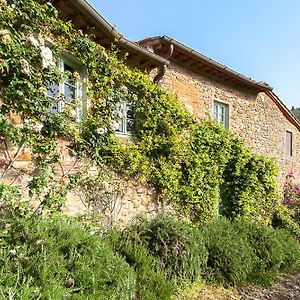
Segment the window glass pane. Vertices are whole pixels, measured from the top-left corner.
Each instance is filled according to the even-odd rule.
[[[126,106],[126,128],[127,132],[131,132],[134,128],[135,122],[135,110],[133,105],[131,104],[133,103],[127,103]]]
[[[134,128],[135,123],[134,120],[135,119],[127,119],[126,122],[127,132],[132,132]]]
[[[216,101],[215,103],[214,101],[214,119],[219,122],[223,124],[225,128],[229,128],[228,127],[229,111],[228,106],[227,104],[220,103]]]
[[[120,106],[117,110],[116,115],[118,116],[119,120],[119,126],[115,131],[118,133],[130,134],[131,133],[135,126],[135,109],[132,103],[124,103],[120,105]]]
[[[116,116],[117,120],[116,120],[118,123],[118,128],[114,131],[121,133],[125,131],[124,124],[124,116],[125,118],[124,109],[124,104],[120,104],[116,109],[116,114],[115,112]]]
[[[214,119],[217,120],[218,120],[218,106],[215,102],[214,107]]]
[[[286,148],[286,154],[290,156],[292,156],[292,132],[286,131],[286,144],[285,142]]]
[[[68,84],[66,82],[64,85],[64,94],[66,101],[71,103],[74,104],[75,104],[76,94],[76,87]]]
[[[48,85],[47,90],[47,96],[51,98],[55,98],[56,102],[50,109],[50,111],[54,112],[59,112],[63,111],[65,103],[75,105],[77,99],[81,99],[82,96],[87,96],[82,94],[82,85],[80,79],[84,77],[77,69],[71,66],[67,63],[61,59],[58,62],[57,66],[63,75],[63,80],[57,84],[58,83],[52,83]],[[79,107],[73,107],[79,122],[82,117],[82,109]],[[74,78],[74,72],[78,72],[79,78]]]
[[[59,84],[55,83],[52,83],[48,85],[47,96],[54,98],[58,96],[59,92]]]
[[[74,78],[73,74],[75,71],[76,70],[65,63],[64,64],[64,73],[68,72],[69,73],[71,74],[68,74],[67,78],[65,78],[65,82],[69,84],[70,85],[76,86],[75,85],[75,76]]]

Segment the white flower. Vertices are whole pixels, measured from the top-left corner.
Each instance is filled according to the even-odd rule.
[[[41,132],[41,131],[43,127],[43,125],[41,124],[36,124],[34,127],[34,128],[37,132]]]
[[[30,72],[30,67],[29,62],[25,59],[21,59],[20,61],[22,69],[24,73],[29,74]]]
[[[138,96],[135,94],[133,94],[132,97],[134,101],[137,101],[138,100]]]
[[[18,253],[17,252],[14,248],[13,250],[10,250],[9,253],[13,256],[14,256]]]
[[[104,190],[108,190],[108,189],[110,186],[109,182],[105,181],[103,183],[102,181],[102,186]]]
[[[102,98],[101,100],[101,98],[98,100],[100,105],[105,106],[106,104],[106,99]]]
[[[0,32],[1,40],[3,44],[8,45],[10,44],[12,40],[10,34],[11,33],[7,30],[0,30]]]
[[[42,35],[40,33],[37,38],[40,45],[43,46],[45,45],[45,41]],[[53,40],[52,42],[50,38],[47,38],[47,40],[48,40],[50,44],[54,44]]]
[[[123,118],[124,116],[124,114],[122,110],[123,109],[119,110],[118,109],[116,116],[119,118]]]
[[[185,108],[186,108],[188,112],[193,113],[193,107],[191,105],[187,104],[185,104]]]
[[[46,68],[50,66],[50,65],[54,65],[53,56],[52,50],[49,47],[43,46],[42,45],[41,50],[42,64],[43,68]]]
[[[0,30],[0,34],[1,36],[5,35],[9,35],[9,31],[4,29],[2,29]]]
[[[128,94],[128,90],[127,86],[123,85],[120,87],[120,91],[127,96]]]
[[[72,117],[75,118],[77,117],[77,114],[75,109],[72,109],[69,111]]]
[[[39,42],[33,35],[30,35],[28,38],[29,43],[34,46],[37,47],[38,47],[40,43]]]
[[[113,130],[117,130],[119,127],[119,122],[118,122],[114,120],[113,119],[110,123],[110,125]]]
[[[42,245],[44,242],[44,240],[40,239],[36,241],[36,245]]]
[[[39,92],[45,95],[47,95],[47,88],[45,87],[40,87],[38,90]]]
[[[102,128],[97,128],[96,130],[97,134],[102,135],[106,133],[106,129]]]

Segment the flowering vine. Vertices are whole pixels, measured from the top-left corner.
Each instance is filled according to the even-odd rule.
[[[0,145],[3,156],[0,160],[0,199],[20,199],[15,192],[20,181],[28,180],[29,198],[40,201],[42,208],[60,210],[68,191],[86,181],[89,166],[96,165],[100,168],[104,165],[118,173],[152,185],[158,190],[161,199],[168,199],[186,217],[196,222],[208,222],[217,216],[220,202],[224,214],[230,217],[250,217],[270,224],[279,200],[276,190],[276,167],[272,160],[253,154],[237,137],[214,122],[197,123],[193,116],[178,101],[163,88],[151,82],[147,74],[127,66],[114,49],[109,51],[93,41],[92,37],[75,29],[71,23],[60,20],[57,11],[49,2],[29,0],[1,0],[0,5]],[[77,58],[88,70],[88,77],[83,83],[88,89],[88,106],[81,121],[77,123],[74,113],[74,108],[66,103],[63,111],[52,114],[51,109],[57,100],[46,95],[51,83],[59,83],[65,75],[81,81],[79,73],[75,72],[62,75],[55,63],[65,52]],[[118,107],[127,102],[133,103],[137,116],[131,138],[124,144],[114,133],[119,122]],[[31,170],[16,170],[15,164],[24,149],[30,149],[33,165]],[[68,141],[68,150],[75,159],[69,170],[64,170],[64,162],[58,145],[61,139]],[[77,101],[76,106],[82,105]]]

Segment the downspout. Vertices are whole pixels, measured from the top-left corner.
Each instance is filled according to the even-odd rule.
[[[159,84],[160,86],[163,82],[163,78],[165,74],[167,69],[167,65],[165,64],[164,64],[160,66],[158,70],[158,74],[154,77],[153,82]],[[175,45],[171,44],[169,46],[168,52],[165,58],[168,59],[173,55],[174,50],[174,46]]]

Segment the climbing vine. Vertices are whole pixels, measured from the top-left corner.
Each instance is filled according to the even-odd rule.
[[[248,216],[260,220],[266,217],[269,224],[272,216],[272,208],[278,201],[275,182],[276,168],[273,162],[250,152],[238,138],[220,125],[210,121],[200,124],[183,108],[175,97],[171,95],[163,88],[151,82],[147,74],[127,66],[115,48],[109,51],[93,41],[92,37],[75,29],[71,23],[59,20],[57,11],[49,2],[29,0],[0,0],[0,141],[3,157],[0,162],[3,172],[1,177],[0,199],[5,200],[10,190],[15,196],[16,191],[9,186],[16,186],[17,179],[11,180],[8,185],[4,179],[14,174],[14,165],[20,153],[25,149],[30,149],[34,165],[30,172],[23,170],[21,176],[26,173],[31,178],[28,183],[30,199],[39,200],[41,209],[60,210],[68,190],[83,183],[92,182],[87,179],[88,174],[87,165],[105,166],[124,176],[128,176],[152,185],[159,191],[161,199],[168,199],[185,216],[196,222],[209,221],[223,210],[226,215],[234,217]],[[73,113],[74,107],[66,105],[62,112],[52,113],[51,108],[57,100],[47,96],[48,87],[52,84],[60,82],[63,75],[78,79],[79,73],[61,74],[55,62],[66,53],[73,56],[88,69],[88,78],[82,83],[87,87],[88,105],[81,121],[77,122]],[[118,120],[118,105],[125,102],[133,103],[136,113],[136,124],[131,138],[124,142],[115,135],[115,125]],[[64,172],[62,156],[59,150],[59,139],[69,140],[68,150],[75,158],[73,168],[74,172]],[[86,162],[78,168],[78,161]],[[79,100],[77,106],[81,105]]]

